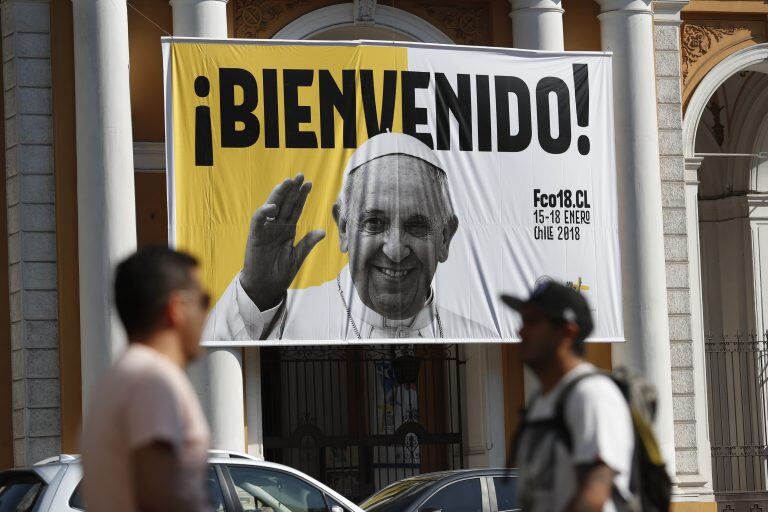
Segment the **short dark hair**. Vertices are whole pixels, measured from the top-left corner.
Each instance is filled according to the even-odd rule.
[[[115,270],[114,293],[116,308],[130,340],[150,334],[156,329],[159,319],[173,292],[192,288],[194,282],[192,272],[198,265],[198,261],[193,257],[185,253],[176,251],[164,246],[152,246],[142,248],[119,264]]]

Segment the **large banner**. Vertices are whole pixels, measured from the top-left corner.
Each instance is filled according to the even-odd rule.
[[[340,344],[373,341],[380,343],[517,341],[518,316],[498,299],[502,292],[526,297],[537,283],[551,278],[571,285],[589,298],[596,325],[591,340],[623,341],[611,82],[611,55],[603,53],[563,53],[407,43],[216,40],[164,38],[170,244],[200,257],[205,281],[215,299],[204,334],[208,345]]]

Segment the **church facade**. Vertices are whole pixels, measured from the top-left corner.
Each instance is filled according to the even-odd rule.
[[[768,381],[766,377],[768,298],[768,165],[768,5],[761,0],[228,0],[2,0],[0,7],[2,34],[3,138],[0,222],[0,467],[25,465],[58,453],[77,453],[80,420],[95,378],[123,348],[120,329],[109,305],[110,272],[116,261],[138,246],[167,242],[161,37],[168,35],[241,38],[394,40],[548,50],[604,50],[613,52],[614,101],[618,182],[631,202],[622,205],[620,241],[624,275],[626,345],[591,344],[587,358],[604,368],[626,365],[646,375],[659,389],[658,435],[675,483],[675,510],[757,510],[768,505]],[[211,421],[216,447],[249,452],[296,466],[355,498],[409,474],[443,469],[502,466],[530,383],[514,345],[429,346],[406,355],[385,347],[346,349],[217,349],[191,371]],[[421,429],[402,431],[407,419]]]

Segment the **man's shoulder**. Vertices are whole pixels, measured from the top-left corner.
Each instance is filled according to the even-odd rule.
[[[594,414],[598,420],[605,419],[631,419],[629,405],[622,392],[609,374],[600,370],[596,369],[594,371],[580,375],[567,392],[567,396],[560,397],[565,409],[566,416],[576,415],[587,415]]]
[[[625,401],[623,394],[609,372],[605,371],[590,364],[583,368],[564,385],[563,392],[569,397],[581,397],[585,398],[602,397],[619,398],[623,401]]]
[[[184,386],[187,381],[186,374],[174,363],[165,356],[146,346],[130,345],[128,349],[114,366],[108,379],[107,385],[120,388],[139,389],[157,387],[172,388],[177,389]]]

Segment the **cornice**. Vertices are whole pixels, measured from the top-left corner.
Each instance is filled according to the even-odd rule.
[[[689,0],[654,0],[653,4],[654,16],[654,20],[657,25],[670,25],[679,26],[681,22],[681,18],[680,13],[685,6],[689,3]]]

